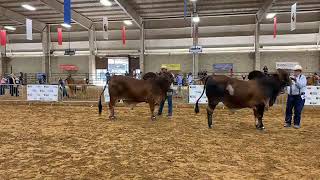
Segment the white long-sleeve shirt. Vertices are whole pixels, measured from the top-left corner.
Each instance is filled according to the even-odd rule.
[[[291,95],[298,95],[305,94],[306,91],[307,81],[306,77],[304,75],[300,74],[297,78],[296,76],[296,81],[292,81],[292,85],[290,86],[288,86],[288,94]]]

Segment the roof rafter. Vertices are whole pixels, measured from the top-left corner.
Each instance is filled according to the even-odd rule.
[[[139,28],[141,28],[142,20],[142,19],[138,12],[135,10],[133,8],[129,3],[127,0],[115,0],[115,1],[123,10],[128,16],[132,18],[132,20],[136,23]]]
[[[9,19],[16,22],[23,24],[27,23],[26,22],[26,19],[27,17],[21,14],[7,9],[0,6],[0,16],[4,16]],[[32,20],[33,28],[34,29],[41,32],[46,28],[46,24],[37,20]]]
[[[83,15],[73,10],[71,10],[72,17],[71,18],[76,22],[82,26],[87,29],[91,29],[93,25],[93,23],[90,19]],[[59,2],[56,0],[39,0],[48,6],[63,14],[64,12],[64,5]]]
[[[270,10],[272,7],[276,2],[276,0],[267,0],[259,10],[256,15],[258,23],[259,22],[260,22],[264,19],[266,15]]]

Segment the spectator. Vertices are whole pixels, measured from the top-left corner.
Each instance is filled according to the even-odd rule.
[[[168,102],[168,116],[166,117],[171,118],[172,118],[173,108],[172,98],[173,94],[173,84],[171,84],[170,88],[167,93],[165,98],[160,104],[159,110],[158,112],[158,116],[161,116],[163,111],[164,106],[166,99]],[[162,68],[161,71],[162,72],[167,72],[167,69],[166,68]]]
[[[65,84],[65,83],[62,79],[61,77],[60,77],[58,82],[60,86],[60,88],[62,91],[63,97],[67,96],[68,98],[69,96],[66,89]]]
[[[182,97],[181,90],[182,90],[183,82],[183,76],[180,74],[178,74],[177,77],[178,92],[178,97]]]
[[[24,85],[24,75],[21,71],[20,74],[19,78],[20,84]]]
[[[267,76],[268,72],[268,67],[266,66],[264,66],[263,70],[264,74],[266,74]]]
[[[108,70],[105,75],[106,75],[106,82],[108,85],[111,78],[111,76]]]
[[[0,96],[5,94],[5,92],[6,80],[4,77],[0,79]]]
[[[315,85],[318,86],[320,85],[320,76],[316,73],[314,73],[314,77],[316,82]]]
[[[8,76],[9,91],[11,96],[13,96],[14,92],[14,88],[13,90],[14,84],[14,80],[13,76],[15,75],[12,74]]]
[[[193,83],[193,77],[191,71],[188,75],[187,80],[188,78],[188,85],[192,85]]]
[[[20,79],[18,77],[14,76],[14,94],[17,98],[19,95],[19,86],[21,83]]]
[[[302,73],[302,68],[300,65],[296,65],[294,69],[294,76],[290,77],[292,80],[292,84],[288,89],[288,95],[286,111],[285,123],[284,127],[288,127],[287,128],[291,127],[292,119],[292,111],[294,108],[294,128],[298,130],[301,126],[301,113],[303,109],[305,101],[305,97],[307,82],[306,78]]]
[[[231,68],[230,71],[230,77],[233,77],[234,73],[233,68]]]

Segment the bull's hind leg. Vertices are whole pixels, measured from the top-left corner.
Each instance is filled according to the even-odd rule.
[[[110,99],[109,105],[110,113],[109,118],[110,120],[114,120],[115,118],[115,111],[114,110],[117,99],[111,98]]]
[[[213,113],[218,103],[214,102],[210,102],[210,100],[207,108],[207,116],[208,122],[208,126],[211,130],[213,123]]]
[[[256,128],[260,130],[266,129],[265,128],[263,124],[263,118],[265,109],[265,105],[264,104],[262,105],[255,106],[257,107],[254,109],[254,113],[256,121]]]
[[[151,120],[156,120],[156,116],[154,114],[155,106],[155,102],[151,101],[149,103],[151,115]]]

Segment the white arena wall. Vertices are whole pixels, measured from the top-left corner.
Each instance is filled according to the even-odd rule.
[[[275,71],[276,62],[299,62],[307,72],[315,72],[319,70],[320,53],[316,51],[311,51],[307,52],[261,52],[261,69],[265,65],[267,65],[270,71]],[[234,72],[248,72],[254,70],[254,56],[250,52],[237,53],[231,52],[233,53],[225,53],[203,54],[199,55],[199,71],[204,70],[211,72],[212,70],[212,65],[216,63],[234,63]],[[192,72],[192,55],[188,54],[179,54],[163,55],[150,54],[145,56],[145,67],[147,72],[154,71],[158,71],[162,64],[181,64],[182,72]],[[7,72],[10,72],[11,65],[12,67],[13,73],[23,72],[32,73],[41,72],[42,68],[42,57],[11,57],[8,66]],[[79,73],[89,73],[88,63],[89,65],[89,56],[53,56],[51,59],[51,69],[52,73],[62,73],[58,66],[61,64],[72,64],[79,67]]]

